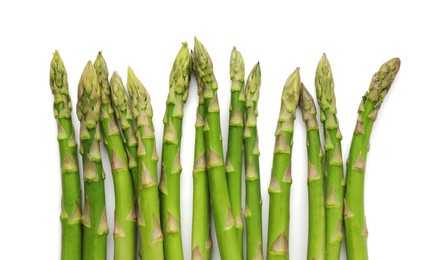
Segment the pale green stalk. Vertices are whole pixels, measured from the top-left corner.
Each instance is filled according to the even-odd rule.
[[[238,246],[241,252],[243,251],[243,232],[242,209],[242,201],[241,197],[242,183],[243,136],[243,130],[244,124],[243,122],[245,106],[244,81],[245,72],[244,65],[244,61],[241,54],[234,48],[233,48],[230,61],[230,77],[232,82],[231,89],[231,96],[229,122],[228,139],[227,147],[226,168],[227,179],[230,201],[234,217],[235,217]]]
[[[286,82],[283,91],[281,99],[281,107],[275,134],[276,138],[275,144],[271,179],[268,191],[270,196],[268,230],[267,259],[289,259],[289,254],[288,246],[289,236],[290,204],[290,190],[292,182],[291,169],[291,165],[293,138],[294,121],[296,117],[296,108],[299,102],[301,84],[299,72],[299,67],[289,77]]]
[[[344,189],[344,172],[342,160],[342,149],[341,145],[342,135],[339,128],[337,115],[336,100],[334,92],[334,83],[330,64],[324,53],[319,63],[316,71],[315,82],[317,99],[320,107],[320,117],[323,125],[325,145],[324,143],[326,163],[326,186],[326,198],[325,202],[326,208],[326,259],[331,260],[340,260],[341,243],[343,238],[343,211]]]
[[[313,98],[303,84],[301,82],[301,93],[299,105],[301,109],[304,122],[305,122],[307,133],[308,172],[308,192],[309,208],[308,243],[308,249],[307,260],[325,260],[325,235],[326,231],[325,212],[324,178],[323,169],[323,159],[324,155],[321,146],[319,129],[316,117],[316,109]]]
[[[108,153],[111,165],[111,170],[113,178],[115,195],[115,206],[114,229],[113,233],[114,239],[114,260],[123,260],[136,259],[136,217],[133,182],[131,173],[129,169],[128,157],[123,142],[117,122],[115,118],[110,99],[111,93],[108,78],[108,69],[101,53],[99,53],[95,62],[94,66],[98,76],[98,80],[101,87],[101,113],[100,120],[104,136],[104,143]]]
[[[207,169],[209,178],[210,198],[220,254],[222,259],[241,259],[242,255],[237,244],[236,229],[236,223],[232,211],[230,203],[223,153],[220,120],[220,111],[217,93],[218,86],[213,71],[213,65],[208,53],[202,44],[196,38],[193,53],[194,72],[202,88],[205,109],[204,124],[205,145],[207,161]]]
[[[347,260],[368,260],[367,240],[368,232],[366,222],[364,208],[364,189],[365,171],[367,155],[369,148],[369,142],[373,126],[378,114],[380,107],[398,72],[400,67],[400,59],[394,58],[382,65],[378,71],[373,76],[369,89],[364,96],[358,110],[358,117],[355,129],[353,135],[347,164],[346,187],[345,195],[344,216],[346,240]]]
[[[89,60],[84,70],[79,83],[78,90],[77,115],[81,123],[80,132],[80,151],[83,161],[83,168],[84,190],[85,199],[83,213],[81,221],[83,226],[83,259],[87,260],[106,259],[106,245],[108,230],[105,202],[105,195],[104,184],[105,174],[102,167],[100,148],[101,133],[100,126],[101,91],[96,72]]]
[[[201,87],[198,88],[199,103],[197,108],[195,141],[194,156],[193,187],[193,209],[192,232],[192,245],[191,247],[193,260],[206,260],[211,259],[212,248],[212,244],[210,232],[210,202],[208,180],[206,165],[205,142],[203,129],[204,127],[204,102]],[[201,84],[198,81],[197,84]]]
[[[61,222],[61,260],[77,260],[82,258],[82,230],[80,222],[81,216],[81,197],[80,178],[77,157],[77,145],[71,117],[71,111],[72,105],[69,94],[67,74],[66,69],[58,51],[55,51],[51,62],[50,71],[50,85],[52,93],[54,97],[53,111],[57,122],[57,139],[59,144],[59,148],[61,171],[62,193],[60,218]]]
[[[170,76],[170,84],[169,91],[166,103],[166,112],[163,120],[164,124],[164,128],[161,171],[165,174],[164,182],[160,182],[161,214],[162,228],[164,236],[164,253],[165,259],[183,259],[183,254],[181,230],[180,207],[180,175],[182,171],[181,160],[181,144],[182,130],[183,108],[185,102],[187,102],[192,62],[187,43],[183,43],[175,59]]]
[[[244,133],[245,155],[245,169],[246,191],[246,205],[245,212],[246,230],[247,252],[247,258],[252,260],[263,259],[262,223],[262,202],[260,184],[260,169],[259,158],[260,154],[258,142],[259,143],[257,124],[258,110],[257,105],[259,97],[259,93],[261,82],[261,72],[259,62],[253,68],[249,74],[245,89],[246,102],[245,103],[245,120]]]
[[[112,103],[116,118],[120,125],[123,135],[123,139],[124,145],[126,149],[128,157],[128,165],[132,175],[133,179],[135,194],[135,198],[138,199],[139,183],[138,169],[137,158],[137,140],[135,134],[132,115],[129,103],[129,99],[126,92],[124,85],[121,78],[117,72],[113,72],[110,82],[111,98]]]
[[[144,86],[136,76],[130,67],[128,69],[128,75],[127,84],[131,105],[132,113],[135,119],[136,125],[137,149],[139,180],[138,214],[137,220],[140,234],[141,247],[140,248],[142,259],[164,259],[163,242],[163,236],[160,223],[160,212],[157,181],[158,183],[157,169],[158,157],[155,142],[154,126],[152,121],[153,113],[150,97]],[[161,176],[161,182],[165,182],[165,173],[163,172]]]

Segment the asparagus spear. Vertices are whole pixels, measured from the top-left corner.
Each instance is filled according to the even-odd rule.
[[[133,72],[131,68],[128,68],[128,75],[127,84],[133,115],[135,119],[136,125],[138,167],[140,184],[139,188],[138,209],[138,224],[139,228],[141,245],[140,250],[143,259],[164,259],[163,244],[163,237],[160,224],[160,213],[157,180],[157,169],[158,157],[155,144],[155,140],[154,129],[152,120],[153,112],[149,95],[145,88]],[[161,181],[165,181],[165,173],[162,171]]]
[[[269,213],[268,232],[267,259],[289,259],[288,248],[289,227],[290,209],[290,190],[292,181],[291,172],[291,156],[294,120],[296,116],[296,108],[298,104],[300,95],[300,82],[299,67],[288,77],[283,90],[281,101],[281,107],[279,117],[275,134],[276,138],[273,161],[272,174],[269,188],[268,190],[270,198]]]
[[[83,231],[83,259],[87,259],[91,260],[98,259],[106,259],[106,237],[108,233],[107,216],[106,217],[104,182],[105,176],[102,166],[100,151],[100,139],[101,141],[100,126],[101,90],[96,72],[89,60],[84,70],[79,83],[78,90],[77,115],[81,123],[80,134],[80,151],[83,161],[83,172],[85,201],[82,219]]]
[[[358,117],[351,144],[347,166],[346,186],[344,212],[347,258],[351,260],[363,260],[368,259],[367,246],[367,240],[368,232],[366,224],[364,209],[364,186],[365,170],[367,155],[369,148],[369,141],[373,125],[376,119],[381,105],[394,79],[400,68],[400,58],[394,58],[383,64],[378,71],[373,75],[369,89],[363,97],[358,110]]]
[[[126,93],[124,85],[121,78],[117,72],[114,72],[112,76],[110,81],[111,99],[116,118],[119,121],[122,133],[124,138],[123,139],[124,145],[126,149],[128,157],[128,165],[132,175],[135,193],[135,198],[138,198],[139,185],[139,181],[137,159],[137,140],[135,134],[132,115],[129,103],[129,99]]]
[[[204,127],[204,102],[202,90],[202,82],[201,84],[197,78],[197,84],[200,85],[198,89],[199,103],[197,108],[195,142],[193,181],[193,209],[192,232],[192,260],[204,260],[211,259],[212,247],[212,243],[210,233],[210,201],[209,194],[208,177],[206,169],[206,165],[205,142],[203,129]]]
[[[236,229],[238,246],[242,254],[243,248],[243,232],[242,209],[241,197],[242,183],[242,173],[243,143],[242,139],[243,135],[243,124],[245,100],[244,87],[244,76],[245,72],[244,67],[244,61],[242,55],[234,48],[233,48],[230,61],[230,77],[232,81],[229,125],[227,149],[226,170],[229,193],[230,201],[236,224]]]
[[[161,168],[165,175],[164,181],[160,183],[161,209],[161,214],[162,228],[164,236],[164,255],[166,259],[183,259],[182,239],[181,235],[180,202],[180,175],[182,170],[180,158],[181,150],[182,125],[183,113],[183,104],[187,101],[190,78],[191,66],[191,57],[187,43],[183,43],[174,62],[170,76],[170,85],[169,92],[166,103],[167,106],[164,118],[164,130],[162,154],[162,164]]]
[[[213,71],[213,65],[206,49],[196,38],[193,55],[194,72],[199,82],[202,82],[202,87],[205,111],[205,123],[204,128],[207,168],[209,179],[209,183],[211,203],[220,254],[222,259],[241,259],[242,255],[237,244],[236,231],[236,225],[230,203],[226,175],[224,165],[220,120],[220,113],[217,92],[218,86]]]
[[[317,99],[320,107],[320,116],[324,130],[326,167],[326,198],[325,202],[326,208],[326,247],[326,259],[333,260],[340,260],[341,243],[343,236],[342,224],[343,212],[344,184],[344,171],[342,161],[342,149],[341,145],[342,135],[339,128],[337,115],[336,102],[334,91],[334,85],[331,67],[328,60],[324,54],[319,62],[316,72],[315,81]]]
[[[99,83],[101,87],[101,113],[100,120],[104,135],[104,141],[110,160],[115,192],[115,219],[113,237],[114,235],[114,259],[124,260],[131,259],[136,259],[136,218],[134,198],[134,193],[132,177],[128,167],[128,159],[114,114],[110,100],[110,88],[108,78],[108,70],[105,61],[100,51],[94,65],[97,74]]]
[[[81,198],[80,179],[77,158],[77,143],[76,145],[74,130],[71,118],[71,112],[72,104],[70,100],[68,85],[67,73],[63,62],[58,51],[55,51],[51,62],[50,71],[50,85],[54,100],[53,106],[54,116],[56,118],[58,131],[57,139],[59,144],[59,148],[61,167],[62,196],[61,205],[61,213],[60,217],[62,229],[61,256],[61,260],[74,259],[81,259],[82,249],[81,243],[82,229],[80,224],[81,214]]]
[[[246,99],[245,106],[246,110],[245,117],[244,138],[245,146],[245,164],[246,172],[245,176],[246,182],[246,205],[245,214],[247,238],[247,259],[263,259],[262,223],[262,214],[261,210],[262,202],[260,187],[260,176],[259,155],[260,155],[258,143],[259,141],[257,131],[257,119],[258,113],[257,106],[261,81],[261,72],[259,62],[253,68],[248,77],[245,93],[246,93]]]
[[[323,164],[323,159],[324,155],[321,147],[319,130],[316,118],[316,110],[313,98],[303,84],[301,83],[300,107],[302,112],[303,119],[306,125],[307,135],[308,167],[308,189],[309,207],[308,252],[307,259],[316,260],[325,260],[325,234],[326,230],[325,225],[325,210],[324,187]]]

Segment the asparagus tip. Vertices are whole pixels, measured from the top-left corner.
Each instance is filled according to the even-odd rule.
[[[55,50],[53,54],[53,59],[54,59],[58,60],[60,58],[60,54],[58,50]]]
[[[230,76],[231,80],[244,81],[245,72],[244,65],[244,60],[240,52],[238,51],[237,51],[236,47],[233,47],[231,54],[230,65]]]
[[[53,57],[51,61],[50,74],[50,86],[53,94],[54,94],[59,91],[60,87],[67,86],[67,75],[65,67],[58,50],[55,50],[54,54],[53,52]]]
[[[334,92],[334,86],[332,72],[330,63],[325,54],[324,53],[318,64],[316,69],[315,82],[316,91],[318,98],[319,105],[324,108],[326,108],[333,103],[328,100],[333,98],[332,96]],[[321,100],[323,95],[326,99]]]
[[[400,68],[401,62],[399,58],[393,58],[382,65],[379,70],[373,75],[369,90],[366,95],[366,98],[373,102],[376,107],[380,107],[397,74]]]
[[[93,109],[93,114],[88,114],[92,118],[99,119],[99,111],[101,103],[100,98],[100,88],[98,80],[98,77],[91,61],[89,60],[86,65],[81,76],[78,87],[77,115],[79,120],[86,118],[88,113],[89,109]]]
[[[111,90],[113,93],[117,93],[123,90],[124,90],[123,83],[121,78],[117,71],[114,71],[111,77],[110,82],[110,86]]]
[[[86,64],[79,82],[79,90],[82,89],[88,91],[86,92],[90,92],[92,87],[95,85],[98,85],[98,81],[96,72],[93,66],[92,61],[89,60]]]
[[[54,54],[53,52],[53,57],[51,61],[51,70],[56,70],[60,67],[64,67],[63,62],[61,58],[60,54],[58,50],[55,50]]]
[[[246,100],[248,104],[248,106],[252,105],[251,102],[257,102],[259,97],[259,91],[261,83],[261,71],[259,61],[252,69],[248,77],[245,91],[246,93]]]
[[[325,53],[324,52],[321,58],[317,67],[317,69],[321,68],[322,69],[330,66],[329,61]]]
[[[128,66],[127,72],[128,82],[130,78],[131,80],[135,77],[136,77],[134,72],[131,67],[132,66]]]
[[[300,104],[301,109],[303,112],[308,111],[312,111],[310,112],[314,115],[316,115],[316,111],[314,101],[312,96],[309,92],[308,90],[303,83],[302,81],[301,83]],[[305,117],[303,114],[304,120],[305,120],[309,119]]]
[[[192,58],[190,54],[188,46],[186,42],[184,42],[178,53],[172,66],[172,69],[170,75],[170,88],[174,89],[168,93],[167,102],[174,104],[178,103],[178,95],[182,96],[183,101],[186,101],[188,97],[190,77],[190,75],[192,64]]]
[[[182,46],[178,52],[172,67],[173,69],[178,67],[182,69],[186,69],[187,71],[185,72],[188,72],[191,66],[191,56],[189,50],[188,45],[186,42],[182,42]],[[187,65],[185,66],[182,65]]]
[[[99,51],[95,60],[94,65],[93,63],[96,73],[101,76],[101,80],[103,78],[107,78],[109,73],[108,72],[108,68],[105,60],[102,54],[102,51]]]
[[[112,78],[114,77],[118,78],[116,77],[120,77],[120,76],[117,71],[113,71]]]
[[[207,51],[203,44],[195,37],[194,51],[195,55],[199,56],[195,59],[199,62],[198,66],[205,65],[207,64],[202,64],[204,59],[205,60],[211,63],[208,52]]]
[[[286,107],[287,111],[292,112],[296,111],[296,108],[299,102],[301,84],[300,79],[300,72],[299,74],[300,69],[298,66],[293,73],[289,76],[284,86],[283,90],[282,99],[282,103],[284,103]]]

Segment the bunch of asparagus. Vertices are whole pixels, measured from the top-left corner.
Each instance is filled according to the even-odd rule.
[[[62,180],[61,220],[62,228],[61,259],[106,259],[108,226],[105,202],[104,172],[99,141],[103,140],[110,162],[115,194],[114,231],[114,259],[137,259],[137,254],[143,259],[183,259],[180,212],[180,198],[181,148],[183,108],[188,96],[192,71],[197,82],[198,104],[196,118],[193,181],[193,208],[191,254],[192,259],[211,259],[212,245],[210,231],[212,214],[221,259],[264,259],[260,178],[259,145],[257,122],[261,76],[260,63],[255,64],[245,82],[245,63],[240,51],[233,47],[230,59],[231,97],[230,101],[227,152],[224,159],[222,134],[217,90],[218,86],[213,70],[213,63],[204,45],[196,39],[192,53],[184,42],[175,59],[170,76],[164,123],[162,158],[159,175],[152,106],[149,93],[132,70],[128,67],[127,91],[118,73],[114,72],[109,81],[109,69],[100,51],[94,63],[89,61],[83,71],[78,88],[77,116],[80,122],[80,151],[83,168],[84,196],[82,200],[76,141],[71,116],[71,104],[66,70],[58,51],[54,52],[50,72],[50,84],[54,99],[54,115],[57,121]],[[273,162],[269,187],[269,214],[266,259],[289,259],[290,188],[292,183],[291,166],[294,127],[297,106],[301,110],[306,129],[308,162],[307,171],[309,222],[307,259],[340,259],[341,245],[345,233],[348,260],[367,260],[367,230],[364,211],[364,176],[370,136],[381,105],[400,67],[400,60],[396,58],[384,63],[374,75],[369,88],[361,102],[347,162],[346,181],[344,175],[341,143],[342,137],[339,127],[333,77],[328,59],[323,55],[316,69],[315,86],[324,138],[322,149],[316,106],[313,98],[301,81],[299,67],[287,78],[281,97],[281,106],[276,129]],[[245,180],[245,209],[242,209],[242,180]],[[246,227],[246,251],[244,252],[244,222]]]

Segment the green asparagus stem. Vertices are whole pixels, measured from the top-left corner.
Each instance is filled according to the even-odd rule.
[[[134,191],[132,177],[128,167],[128,158],[123,143],[119,128],[116,121],[110,100],[110,88],[108,78],[108,70],[104,59],[101,53],[99,53],[95,62],[94,66],[98,76],[98,80],[101,87],[101,114],[100,119],[104,135],[104,141],[110,160],[115,192],[115,219],[113,237],[114,235],[114,259],[119,260],[136,259],[136,218],[134,196]]]
[[[299,102],[301,84],[300,80],[299,69],[298,67],[289,77],[286,82],[283,91],[281,101],[281,107],[279,117],[275,134],[276,138],[273,161],[272,174],[270,185],[268,190],[270,198],[269,212],[268,233],[267,259],[288,259],[289,255],[288,248],[289,229],[290,207],[290,190],[292,181],[291,172],[291,154],[293,142],[293,131],[294,121],[296,117],[296,108]]]
[[[230,203],[227,181],[224,162],[220,122],[220,112],[217,93],[218,86],[213,71],[213,65],[206,49],[196,38],[193,52],[194,72],[202,88],[205,108],[205,123],[204,128],[207,168],[209,179],[209,184],[212,210],[220,253],[222,259],[241,259],[242,255],[237,244],[236,229],[236,225]]]
[[[245,153],[246,202],[245,217],[246,222],[247,248],[247,259],[263,259],[262,223],[262,209],[261,211],[262,202],[260,184],[260,174],[259,155],[260,155],[258,143],[259,142],[257,130],[257,120],[258,112],[257,105],[259,97],[259,93],[261,82],[261,72],[259,62],[253,68],[248,77],[245,93],[246,97],[245,108],[246,108],[244,133]]]
[[[80,134],[80,151],[83,161],[83,171],[85,200],[82,218],[83,232],[83,259],[87,260],[102,259],[106,259],[106,242],[108,230],[105,202],[105,197],[104,184],[105,174],[103,170],[100,151],[100,145],[101,135],[100,128],[101,90],[98,81],[98,77],[90,60],[83,71],[79,84],[78,89],[77,116],[81,123]]]
[[[160,224],[160,213],[157,180],[158,182],[157,169],[158,157],[155,142],[154,128],[152,120],[153,112],[149,95],[145,88],[133,72],[131,68],[128,68],[127,88],[129,93],[132,111],[136,124],[137,150],[139,177],[140,182],[138,204],[138,224],[139,228],[141,245],[140,249],[142,259],[164,259],[163,244],[163,236]],[[160,181],[164,182],[166,173],[162,172]]]
[[[308,167],[308,188],[309,208],[308,251],[307,260],[325,260],[325,234],[326,230],[325,223],[325,204],[324,187],[323,164],[323,159],[324,155],[321,146],[319,130],[316,117],[316,109],[313,98],[303,84],[301,83],[300,107],[302,112],[303,119],[306,125],[307,135]]]
[[[326,259],[331,260],[340,260],[341,243],[343,238],[343,219],[344,179],[344,172],[342,160],[342,149],[341,145],[342,135],[339,128],[336,105],[336,100],[334,92],[334,83],[330,64],[324,53],[319,63],[316,71],[315,82],[317,99],[320,107],[320,116],[324,131],[326,167],[326,197],[325,201],[326,209]]]
[[[77,158],[77,144],[75,140],[75,135],[71,117],[71,111],[72,105],[69,94],[67,74],[66,69],[58,51],[55,51],[51,62],[50,71],[50,85],[54,100],[53,106],[54,116],[56,118],[58,131],[57,139],[59,144],[59,148],[61,167],[62,196],[61,205],[61,214],[60,216],[62,233],[61,252],[61,259],[66,260],[81,259],[82,251],[81,238],[82,234],[82,230],[80,222],[81,218],[81,198],[80,179]]]
[[[344,213],[346,240],[347,258],[351,260],[364,260],[368,259],[367,246],[367,240],[368,232],[366,224],[364,209],[364,186],[365,170],[367,155],[369,148],[369,141],[373,125],[376,119],[381,105],[400,67],[400,58],[395,58],[383,64],[378,71],[374,74],[369,89],[363,97],[358,110],[358,117],[355,129],[353,135],[347,165],[346,185]]]
[[[243,124],[245,100],[244,87],[244,75],[245,77],[244,61],[242,55],[234,48],[233,48],[230,61],[230,77],[232,81],[229,125],[227,149],[226,168],[227,179],[231,206],[236,223],[236,229],[238,245],[241,253],[243,252],[243,232],[242,209],[241,193],[242,187],[242,170],[243,148]]]
[[[169,92],[166,103],[167,106],[164,118],[164,130],[162,154],[162,164],[161,168],[165,175],[164,181],[160,183],[161,213],[162,228],[164,236],[164,255],[166,259],[183,259],[180,211],[180,175],[182,171],[181,162],[181,142],[182,132],[183,104],[187,101],[191,70],[191,57],[187,43],[183,43],[174,62],[170,76],[170,85]]]
[[[205,112],[203,95],[202,90],[202,86],[198,88],[199,103],[197,109],[195,143],[193,181],[193,209],[192,232],[192,260],[207,260],[211,259],[212,248],[212,244],[210,232],[210,201],[209,194],[208,177],[206,169],[205,141],[203,127],[204,129],[204,112]],[[201,84],[198,81],[197,84]]]
[[[245,73],[244,60],[240,52],[239,53],[234,46],[230,58],[230,77],[232,81],[230,105],[229,131],[228,135],[226,167],[227,181],[229,190],[230,202],[236,223],[236,235],[238,239],[238,245],[242,255],[243,247],[243,235],[244,225],[242,221],[242,202],[241,198],[242,192],[242,170],[243,144],[242,140],[244,124],[243,120],[245,107],[245,98],[244,81]]]
[[[135,198],[138,199],[139,184],[140,186],[139,180],[137,160],[137,140],[135,134],[132,115],[129,103],[129,99],[126,93],[124,85],[121,78],[117,72],[114,72],[112,76],[110,81],[111,99],[116,118],[120,125],[123,135],[123,139],[124,145],[126,149],[128,157],[128,165],[132,175],[135,193]]]

